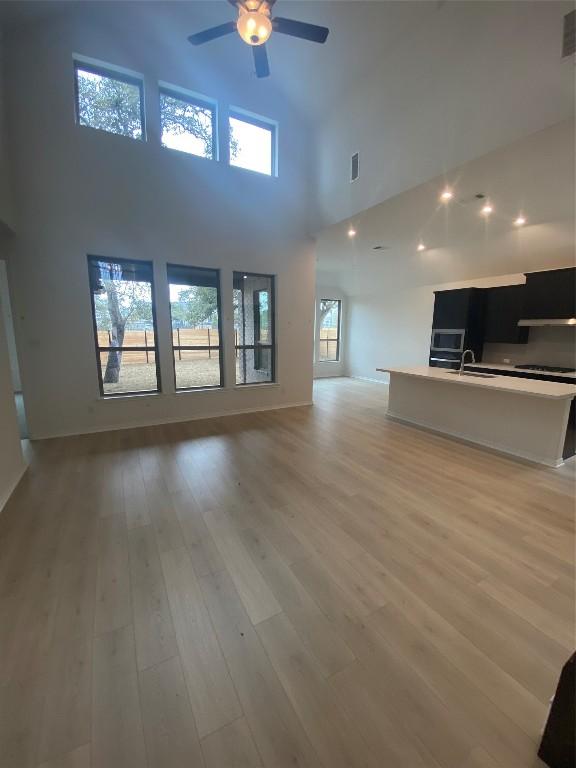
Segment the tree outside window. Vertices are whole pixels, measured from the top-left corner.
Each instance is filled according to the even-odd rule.
[[[144,138],[144,127],[142,82],[137,79],[110,73],[76,63],[75,69],[76,79],[77,115],[78,124],[140,140]]]
[[[341,301],[334,299],[321,299],[319,307],[319,351],[318,358],[320,362],[337,362],[340,358],[340,336],[341,314]]]
[[[89,257],[90,284],[92,295],[101,394],[105,396],[138,392],[158,391],[159,387],[159,374],[157,366],[156,332],[153,299],[153,285],[152,264],[148,262],[114,260],[97,257]]]

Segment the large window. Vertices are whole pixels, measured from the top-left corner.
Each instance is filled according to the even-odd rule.
[[[172,265],[167,266],[169,287],[176,390],[183,390],[222,386],[222,373],[219,270]]]
[[[275,341],[274,276],[249,273],[233,272],[236,364],[236,384],[269,383],[275,381]]]
[[[334,299],[321,299],[320,304],[319,343],[319,354],[318,359],[322,362],[336,362],[340,360],[340,340],[341,318],[341,301]]]
[[[160,94],[161,138],[163,146],[209,159],[214,159],[217,154],[215,105],[210,102],[176,90],[161,85]]]
[[[263,119],[230,110],[229,122],[229,140],[230,161],[231,165],[268,175],[276,175],[276,128],[274,124]]]
[[[153,285],[153,268],[151,262],[118,260],[89,256],[88,261],[100,389],[102,396],[110,396],[160,391],[160,384],[157,350],[157,340]]]
[[[74,60],[77,123],[79,124],[140,140],[144,139],[144,111],[143,84],[140,78],[89,64]]]

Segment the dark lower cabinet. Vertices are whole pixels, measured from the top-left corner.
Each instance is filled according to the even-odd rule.
[[[563,452],[563,459],[566,459],[576,455],[576,399],[574,399],[571,404]]]
[[[529,327],[518,327],[518,321],[524,317],[524,308],[525,288],[524,284],[491,288],[486,290],[486,298],[484,336],[484,343],[506,343],[523,344],[528,342]]]
[[[576,761],[575,725],[576,721],[576,653],[567,662],[563,667],[542,738],[538,756],[551,768],[574,768]]]
[[[524,369],[517,370],[513,368],[503,369],[497,366],[493,367],[488,363],[482,363],[472,366],[469,364],[465,364],[465,370],[481,372],[501,376],[551,382],[563,384],[576,384],[576,376],[571,377],[556,375],[549,373],[534,371],[528,371]]]

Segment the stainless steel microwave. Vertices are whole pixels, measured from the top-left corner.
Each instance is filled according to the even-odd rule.
[[[433,329],[431,339],[431,344],[430,349],[434,352],[462,352],[464,348],[465,333],[465,329]]]

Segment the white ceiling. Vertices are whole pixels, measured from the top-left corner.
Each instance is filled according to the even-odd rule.
[[[348,237],[349,222],[341,222],[327,228],[317,238],[317,267],[325,285],[336,284],[348,294],[372,294],[378,286],[400,290],[408,286],[427,285],[462,279],[549,268],[550,264],[572,266],[574,261],[575,175],[574,121],[568,120],[534,134],[411,189],[351,218],[357,235],[353,238]],[[483,193],[493,204],[494,212],[488,219],[480,215],[481,202],[474,197]],[[439,196],[447,181],[452,188],[455,198],[447,205],[439,202]],[[528,223],[520,229],[512,223],[521,211]],[[417,245],[421,239],[427,250],[418,253]]]
[[[487,149],[498,147],[569,116],[574,108],[574,69],[572,63],[560,59],[562,16],[574,6],[565,0],[398,0],[392,3],[388,0],[277,0],[275,14],[328,26],[331,32],[324,46],[274,34],[268,45],[272,77],[262,80],[255,79],[251,52],[236,34],[195,48],[188,44],[186,35],[234,18],[234,10],[226,0],[166,2],[98,2],[86,0],[30,2],[9,0],[0,4],[0,21],[9,36],[11,29],[46,22],[58,14],[85,14],[105,29],[108,24],[121,30],[133,52],[141,42],[165,60],[170,57],[189,66],[199,81],[221,82],[224,95],[248,92],[255,111],[279,98],[306,123],[320,127],[310,140],[322,141],[327,121],[341,121],[338,108],[343,95],[357,94],[360,106],[354,115],[357,132],[368,134],[375,130],[363,117],[361,87],[370,81],[372,94],[380,82],[385,110],[395,109],[387,122],[394,125],[394,154],[411,173],[407,178],[387,172],[388,186],[383,190],[367,188],[371,196],[355,207],[359,211],[436,175],[425,131],[414,133],[414,120],[404,126],[409,117],[401,99],[412,99],[423,81],[422,72],[436,62],[438,105],[428,92],[422,100],[418,126],[435,125],[440,111],[449,107],[457,111],[463,102],[470,103],[468,72],[485,72],[491,99],[485,98],[486,83],[479,90],[478,119],[468,130],[480,136],[485,132]],[[452,144],[448,141],[440,165],[447,170],[479,154],[465,148],[483,144],[461,135]],[[333,204],[332,220],[344,218],[348,206]],[[542,29],[542,7],[546,7],[546,29]],[[489,116],[481,113],[486,102],[491,105]],[[326,162],[335,163],[339,158],[330,156]]]
[[[277,0],[274,12],[279,15],[328,26],[331,32],[325,45],[319,45],[276,34],[268,44],[272,76],[268,81],[256,81],[250,52],[236,35],[211,42],[200,48],[192,48],[186,41],[187,34],[234,18],[235,11],[226,0],[162,2],[96,2],[89,0],[53,1],[1,0],[0,5],[0,23],[8,29],[45,20],[56,14],[71,14],[81,9],[114,23],[122,23],[121,19],[130,19],[131,28],[136,35],[140,24],[153,23],[163,45],[170,39],[175,47],[183,46],[192,66],[205,67],[245,79],[265,95],[271,87],[283,92],[288,100],[315,122],[321,118],[342,92],[355,86],[375,67],[385,59],[394,70],[394,54],[422,37],[422,30],[433,30],[460,0],[455,3],[442,0],[376,0],[370,3],[363,0]],[[504,78],[511,53],[516,45],[533,46],[535,67],[541,72],[542,63],[537,55],[539,44],[538,29],[528,29],[522,24],[523,40],[497,40],[492,53],[493,60],[502,61],[502,74]],[[484,5],[498,26],[498,18],[510,1],[471,0],[468,5]],[[526,16],[532,3],[511,1],[518,8],[519,20]],[[559,17],[571,7],[571,3],[548,0],[547,5],[557,6]],[[418,57],[421,61],[426,57],[419,41]],[[404,76],[404,71],[397,71],[398,79]],[[526,72],[526,82],[530,82],[530,72]],[[558,34],[558,51],[560,47],[560,28]]]
[[[332,2],[328,0],[277,0],[274,14],[330,27],[330,34],[325,45],[320,45],[277,34],[267,44],[272,76],[268,81],[258,81],[254,75],[251,52],[236,35],[213,41],[201,47],[193,48],[185,41],[188,34],[235,18],[235,11],[226,0],[142,2],[95,2],[91,0],[31,0],[0,0],[0,23],[8,33],[29,24],[44,23],[52,17],[63,14],[88,13],[108,20],[110,24],[123,25],[128,18],[135,34],[141,24],[146,29],[153,23],[162,46],[170,39],[175,47],[183,46],[191,65],[241,78],[259,90],[265,97],[271,87],[285,94],[286,99],[312,121],[318,120],[342,90],[350,86],[384,54],[390,44],[395,43],[415,24],[426,25],[430,14],[440,13],[443,3],[436,0],[395,2],[354,0]]]
[[[81,10],[119,24],[122,18],[130,19],[130,28],[137,35],[139,23],[153,23],[163,45],[169,39],[176,47],[183,46],[192,66],[215,68],[251,83],[265,95],[270,88],[283,92],[288,100],[315,122],[321,118],[341,93],[356,86],[384,60],[393,71],[395,54],[414,44],[418,46],[414,53],[420,62],[426,60],[426,51],[422,49],[422,31],[438,32],[455,5],[483,6],[497,30],[500,17],[507,18],[511,5],[517,8],[519,36],[514,39],[495,35],[491,56],[493,64],[501,63],[501,76],[506,80],[511,58],[518,47],[534,50],[533,67],[540,80],[548,66],[551,77],[560,55],[543,57],[539,29],[525,21],[530,15],[531,0],[454,0],[372,0],[277,0],[274,14],[328,26],[331,34],[324,46],[277,34],[267,43],[272,74],[268,80],[257,81],[254,75],[251,53],[236,35],[213,41],[199,48],[192,48],[185,39],[188,34],[234,18],[236,12],[226,0],[138,2],[79,0],[0,0],[0,23],[8,29],[45,20],[56,14],[70,14]],[[560,50],[561,16],[573,7],[569,1],[541,0],[558,14],[558,55]],[[525,73],[525,83],[528,88],[532,75],[528,69]],[[399,68],[396,76],[401,79],[407,74]],[[462,35],[473,34],[473,30],[462,29]],[[431,39],[430,51],[435,50]]]

